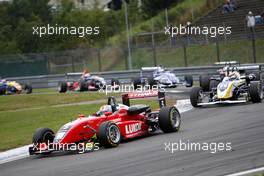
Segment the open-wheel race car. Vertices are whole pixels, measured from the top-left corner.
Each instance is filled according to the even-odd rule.
[[[220,80],[214,80],[214,84],[210,83],[210,88],[207,92],[201,87],[195,87],[191,90],[190,97],[191,104],[195,107],[199,107],[205,105],[220,104],[245,103],[251,101],[254,103],[258,103],[262,101],[263,97],[263,82],[262,65],[252,65],[250,66],[243,66],[235,67],[237,66],[226,67],[225,76]]]
[[[84,91],[97,91],[101,89],[105,89],[107,85],[107,84],[104,78],[102,77],[89,75],[81,78],[78,80],[73,80],[63,81],[59,82],[58,89],[58,90],[60,93],[64,93],[68,91],[79,91],[83,92]],[[114,79],[111,79],[111,83],[112,89],[117,89],[119,86],[119,81],[120,80],[112,78]]]
[[[133,84],[135,88],[138,88],[138,86],[143,85],[141,86],[148,85],[151,87],[154,85],[157,85],[158,87],[167,88],[174,88],[180,85],[182,85],[188,87],[192,87],[193,85],[193,77],[190,75],[186,75],[183,79],[179,77],[178,77],[172,72],[163,68],[164,67],[142,67],[140,73],[140,77],[137,77],[133,79]],[[151,72],[151,74],[147,74],[147,72]]]
[[[33,93],[32,92],[32,86],[29,84],[21,84],[15,81],[8,81],[4,79],[2,80],[0,80],[0,95],[7,95],[16,94],[20,94],[24,92],[27,94]]]
[[[38,128],[33,136],[33,146],[29,147],[29,152],[31,155],[38,154],[47,154],[54,151],[54,146],[57,146],[55,151],[60,150],[67,151],[67,147],[73,145],[82,143],[83,144],[93,141],[97,141],[99,145],[105,147],[103,148],[117,147],[121,141],[147,135],[159,130],[163,131],[165,133],[176,132],[180,129],[181,121],[181,117],[179,112],[174,106],[170,107],[166,106],[165,96],[165,92],[147,92],[143,93],[127,93],[122,96],[123,103],[119,105],[114,97],[109,97],[107,104],[101,107],[100,110],[92,115],[87,116],[81,115],[77,119],[62,126],[56,134],[49,128]],[[149,105],[134,105],[130,106],[130,99],[146,98],[149,97],[158,97],[159,101],[160,109],[152,111]],[[52,145],[53,150],[48,147]]]

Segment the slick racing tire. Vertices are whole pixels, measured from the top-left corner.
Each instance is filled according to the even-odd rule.
[[[203,91],[209,91],[210,80],[210,76],[208,75],[200,75],[199,78],[200,87],[201,87]]]
[[[179,131],[181,123],[181,117],[179,112],[174,106],[172,107],[163,107],[159,112],[158,120],[160,129],[165,133],[168,133],[175,132]]]
[[[111,78],[111,86],[118,85],[120,85],[120,83],[118,79],[113,78],[112,80]]]
[[[192,87],[193,85],[193,77],[190,75],[185,75],[186,87]]]
[[[258,82],[251,82],[250,84],[249,91],[250,97],[252,102],[255,103],[260,103],[262,101],[263,95],[262,90],[260,86],[260,83]]]
[[[195,87],[191,90],[190,95],[190,100],[193,107],[199,107],[198,104],[199,103],[201,102],[201,95],[203,91],[202,88],[198,87]]]
[[[141,88],[139,87],[141,84],[141,78],[139,77],[135,78],[133,78],[133,83],[134,89]]]
[[[212,88],[217,88],[217,87],[220,82],[221,81],[215,80],[211,80],[209,86],[209,91],[212,91],[214,89]]]
[[[154,85],[157,85],[157,82],[155,81],[153,77],[148,77],[147,80],[148,78],[148,83],[151,89],[152,89]]]
[[[0,95],[5,95],[6,93],[6,89],[1,89],[0,91]]]
[[[47,128],[38,128],[35,132],[32,139],[32,143],[37,146],[40,146],[37,144],[44,143],[46,144],[51,143],[49,144],[53,143],[54,137],[55,136],[53,131],[51,129]],[[52,152],[46,152],[42,154],[48,154]]]
[[[119,128],[117,124],[113,122],[107,121],[105,122],[104,122],[100,125],[99,130],[98,139],[99,137],[99,144],[103,146],[104,148],[108,148],[117,147],[119,144],[121,140],[121,133]]]
[[[86,82],[82,80],[82,81],[79,82],[80,92],[87,91],[88,91],[87,83]]]
[[[59,82],[58,89],[59,93],[65,93],[67,90],[67,83],[63,81],[64,82]]]
[[[26,92],[26,94],[31,94],[33,90],[32,85],[28,84],[26,84],[24,89]]]
[[[254,81],[260,81],[260,74],[261,73],[257,72],[252,73],[256,76],[255,77]]]

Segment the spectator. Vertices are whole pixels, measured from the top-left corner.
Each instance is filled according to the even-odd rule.
[[[227,13],[235,11],[234,10],[234,6],[232,5],[231,4],[229,0],[226,0],[223,6],[223,13]]]
[[[264,22],[264,11],[263,11],[260,16],[261,16],[261,17]]]
[[[238,4],[237,0],[229,0],[230,6],[234,8],[232,9],[236,9],[234,10],[238,9]]]
[[[253,35],[254,32],[254,28],[256,23],[255,18],[252,12],[250,10],[248,14],[246,17],[247,26],[250,30]]]
[[[252,12],[250,10],[247,16],[246,15],[247,27],[250,28],[251,28],[255,26],[255,18]]]

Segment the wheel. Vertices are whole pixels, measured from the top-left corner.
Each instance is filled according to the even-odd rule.
[[[99,128],[99,133],[98,138],[99,136],[99,142],[102,146],[106,148],[117,147],[119,144],[121,140],[121,135],[120,130],[116,123],[108,121],[106,121],[101,124]]]
[[[59,82],[58,91],[61,93],[65,93],[67,90],[67,82],[63,81],[64,82]]]
[[[31,94],[33,89],[32,86],[33,85],[27,84],[26,83],[24,90],[25,88],[26,94]]]
[[[157,83],[152,76],[151,77],[147,77],[148,83],[151,89],[152,89],[154,85],[157,85]]]
[[[200,75],[199,77],[200,87],[201,87],[203,91],[209,91],[210,77],[209,75]]]
[[[111,86],[118,85],[120,85],[120,83],[118,79],[113,78],[112,80],[111,78]]]
[[[193,77],[190,75],[185,75],[186,87],[192,87],[193,85]]]
[[[260,74],[261,73],[257,72],[252,73],[256,76],[255,77],[254,81],[260,81]]]
[[[259,82],[251,82],[250,85],[249,89],[249,93],[251,98],[251,101],[254,103],[258,103],[262,101],[262,95],[263,97],[262,93],[263,94],[261,89],[260,84]]]
[[[217,87],[220,82],[221,81],[215,80],[211,80],[209,86],[209,91],[212,91],[213,88],[217,88]]]
[[[138,77],[133,79],[133,83],[134,89],[141,88],[139,87],[141,84],[141,79],[142,78]]]
[[[88,91],[88,89],[86,81],[81,80],[79,83],[80,90],[81,92],[86,91]]]
[[[6,93],[6,89],[4,88],[2,89],[0,89],[0,95],[5,95]]]
[[[202,88],[198,87],[195,87],[191,90],[190,95],[190,100],[193,107],[199,107],[198,103],[202,102],[201,101],[201,97],[203,90],[202,92]]]
[[[49,143],[50,145],[53,141],[54,137],[55,136],[53,131],[51,129],[47,128],[38,128],[34,134],[32,140],[32,142],[34,145],[39,147],[39,144],[43,143],[47,144]],[[48,154],[52,152],[50,151],[51,152],[46,152],[42,154]]]
[[[174,106],[172,107],[163,107],[159,112],[158,120],[159,122],[159,126],[161,130],[165,133],[176,132],[180,129],[181,121],[181,117],[179,112]]]

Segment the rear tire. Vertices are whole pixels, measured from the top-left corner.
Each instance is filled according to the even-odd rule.
[[[28,84],[26,84],[24,89],[26,92],[26,94],[31,94],[33,90],[32,85]]]
[[[99,136],[99,142],[103,147],[108,148],[117,147],[119,144],[121,140],[121,133],[119,128],[117,124],[113,122],[107,121],[101,124],[99,128],[99,133],[98,138]]]
[[[200,88],[201,87],[203,91],[209,91],[210,80],[210,76],[208,75],[200,75],[199,80],[200,84]]]
[[[198,103],[200,103],[199,99],[202,92],[202,88],[198,87],[194,87],[191,91],[190,96],[190,100],[193,107],[199,107]]]
[[[118,79],[113,78],[112,80],[111,78],[111,86],[118,85],[120,85],[120,83]]]
[[[133,83],[134,89],[137,89],[141,87],[139,87],[141,84],[141,79],[142,78],[138,77],[133,79]]]
[[[185,75],[186,87],[192,87],[193,85],[193,77],[190,75]]]
[[[181,123],[181,117],[179,112],[174,106],[172,107],[164,107],[160,110],[158,118],[159,124],[160,129],[165,133],[168,133],[175,132],[179,131]]]
[[[58,89],[59,93],[65,93],[67,90],[67,84],[64,80],[63,82],[59,82],[59,84]]]
[[[251,98],[251,101],[254,103],[260,103],[262,100],[262,92],[259,82],[251,82],[250,85],[249,89],[249,93]]]
[[[79,82],[80,90],[81,92],[86,91],[88,91],[88,87],[86,81],[83,81],[83,80]]]

